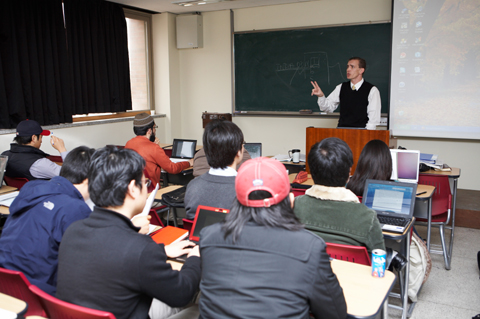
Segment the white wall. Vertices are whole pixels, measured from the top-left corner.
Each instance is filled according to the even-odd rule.
[[[133,120],[107,124],[82,126],[66,128],[56,128],[44,127],[44,129],[50,129],[54,135],[64,140],[67,150],[71,150],[76,147],[84,145],[89,147],[96,148],[102,147],[109,144],[116,145],[124,145],[127,141],[135,136],[133,132]],[[15,134],[8,134],[0,135],[0,152],[9,149]],[[41,150],[51,155],[58,155],[58,152],[51,146],[49,137],[43,137]],[[159,127],[164,126],[165,118],[155,118],[156,123]],[[156,132],[161,141],[165,140],[165,135],[161,132]]]
[[[232,112],[232,88],[230,18],[230,11],[203,12],[204,32],[204,47],[200,49],[177,50],[180,68],[180,88],[181,138],[194,138],[201,141],[202,134],[201,115],[202,111],[217,112]],[[390,20],[392,2],[383,0],[323,0],[319,1],[275,6],[234,10],[234,27],[236,31],[283,28]],[[336,127],[337,119],[285,117],[250,116],[246,117],[236,116],[233,121],[242,128],[247,142],[262,142],[265,155],[284,153],[295,147],[305,152],[305,130],[306,126],[327,127]],[[410,138],[399,139],[398,144],[411,149],[418,149],[423,152],[438,154],[448,165],[462,168],[462,175],[459,181],[459,188],[480,190],[480,171],[473,162],[480,157],[480,141],[474,141]]]

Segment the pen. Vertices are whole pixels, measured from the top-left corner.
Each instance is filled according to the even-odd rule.
[[[422,191],[424,192],[417,193],[416,196],[421,195],[426,193],[426,191]]]

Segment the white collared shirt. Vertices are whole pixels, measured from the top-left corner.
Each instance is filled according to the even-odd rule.
[[[219,168],[211,168],[210,167],[209,172],[211,175],[222,176],[237,176],[237,171],[234,169],[230,167],[227,167],[223,169]]]

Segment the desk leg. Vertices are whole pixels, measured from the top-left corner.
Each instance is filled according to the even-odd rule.
[[[411,242],[410,232],[406,235],[406,240],[403,241],[406,243],[405,252],[406,250],[406,257],[407,261],[408,261],[404,270],[404,277],[405,279],[403,295],[402,297],[403,299],[402,303],[403,307],[402,315],[402,319],[406,319],[407,318],[408,308],[408,291],[409,279],[410,257],[410,240]]]
[[[455,225],[456,205],[457,189],[458,178],[454,178],[453,180],[454,184],[453,189],[452,203],[451,230],[450,241],[448,251],[448,255],[446,259],[445,257],[445,268],[448,270],[452,269],[451,268],[451,263],[453,248],[454,235]],[[444,227],[447,229],[450,227],[446,226]]]

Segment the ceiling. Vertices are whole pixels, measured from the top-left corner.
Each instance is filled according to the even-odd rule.
[[[197,12],[202,12],[224,10],[245,8],[263,6],[314,1],[321,1],[319,0],[204,0],[207,4],[200,5],[184,6],[172,3],[173,2],[180,2],[180,0],[107,0],[109,1],[119,3],[127,6],[146,10],[159,13],[168,12],[178,14]],[[184,0],[184,2],[194,1],[192,0]]]

